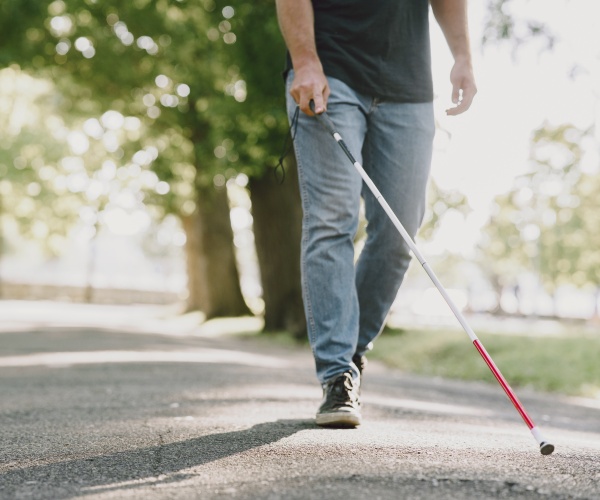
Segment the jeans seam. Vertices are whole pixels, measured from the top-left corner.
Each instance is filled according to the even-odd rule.
[[[306,249],[308,242],[308,226],[309,212],[308,207],[309,203],[302,172],[303,167],[300,155],[296,155],[298,170],[299,182],[301,189],[301,196],[303,201],[304,211],[303,218],[302,241],[303,248]],[[307,322],[307,327],[309,336],[310,344],[314,345],[316,341],[316,325],[314,319],[313,310],[310,298],[309,286],[306,279],[302,278],[302,288],[306,310]],[[301,267],[303,276],[307,277],[306,264],[306,260],[304,255],[301,256]]]
[[[307,324],[307,329],[309,340],[313,354],[316,354],[314,348],[316,340],[316,327],[310,295],[308,280],[306,279],[307,273],[307,266],[304,254],[302,250],[300,259],[301,271],[301,286]],[[309,198],[306,185],[303,179],[303,163],[300,157],[299,148],[294,147],[297,164],[297,171],[299,179],[300,193],[302,200],[303,211],[302,232],[302,246],[305,251],[309,238],[308,232],[309,212],[308,208],[309,204]],[[289,92],[291,84],[291,76],[294,74],[292,69],[286,78],[286,90],[289,100]],[[297,128],[296,134],[300,134],[300,128]]]

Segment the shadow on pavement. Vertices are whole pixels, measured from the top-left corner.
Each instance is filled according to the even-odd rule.
[[[0,488],[0,497],[5,498],[22,497],[25,493],[24,489],[36,489],[35,498],[71,498],[90,494],[131,489],[152,484],[161,484],[179,482],[196,475],[192,469],[201,465],[273,443],[306,429],[314,428],[314,420],[281,419],[274,422],[265,422],[243,430],[209,435],[183,441],[98,456],[12,470],[0,475],[0,481],[4,486]]]

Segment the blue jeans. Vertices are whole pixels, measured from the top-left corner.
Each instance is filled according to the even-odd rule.
[[[411,258],[408,247],[379,204],[333,137],[322,128],[315,118],[300,113],[295,138],[303,216],[301,263],[303,297],[310,344],[315,358],[317,377],[322,384],[350,369],[358,378],[358,370],[352,361],[352,356],[366,353],[383,328],[387,314],[396,296]],[[425,191],[430,168],[432,145],[435,129],[432,103],[402,103],[386,102],[358,93],[339,80],[329,77],[331,93],[328,102],[328,114],[353,155],[363,166],[408,232],[414,237],[422,221],[425,209]],[[361,195],[364,201],[367,230],[366,243],[356,264],[354,241],[358,226]],[[293,75],[290,71],[287,82],[287,113],[291,121],[297,105],[289,94]]]

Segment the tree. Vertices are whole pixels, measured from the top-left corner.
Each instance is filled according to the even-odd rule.
[[[418,233],[419,237],[425,240],[431,240],[435,232],[439,227],[444,216],[449,210],[454,210],[465,216],[471,211],[466,196],[462,193],[455,190],[445,191],[438,186],[434,179],[431,179],[428,186],[428,202],[429,208],[425,214],[423,223]]]
[[[155,147],[159,154],[149,165],[170,190],[153,201],[180,217],[188,234],[188,261],[190,269],[190,308],[201,308],[209,316],[245,313],[234,265],[227,201],[226,183],[241,172],[248,176],[253,207],[254,229],[264,292],[266,329],[305,332],[299,279],[300,205],[293,157],[286,162],[287,180],[279,186],[271,172],[288,131],[284,105],[284,86],[280,77],[285,51],[271,0],[172,2],[165,0],[139,0],[131,3],[85,0],[55,0],[47,6],[33,1],[6,0],[1,6],[0,43],[5,49],[0,56],[5,61],[15,61],[37,74],[51,77],[69,99],[64,112],[99,115],[109,110],[141,120],[140,148]],[[145,193],[145,200],[152,201],[155,194]]]
[[[301,295],[300,272],[301,208],[295,158],[292,150],[284,162],[284,181],[280,183],[273,171],[284,143],[290,144],[289,131],[285,109],[285,89],[281,71],[284,65],[285,48],[279,29],[272,0],[248,1],[236,0],[228,4],[235,14],[229,20],[239,42],[232,45],[227,60],[239,69],[240,79],[227,88],[227,93],[236,101],[235,114],[223,112],[223,142],[229,146],[224,168],[235,169],[242,165],[250,179],[249,186],[254,222],[253,226],[265,305],[265,331],[288,331],[297,337],[305,337],[306,327]],[[236,161],[228,161],[232,156]]]
[[[483,33],[482,42],[484,46],[491,44],[496,44],[506,42],[511,43],[515,50],[524,44],[533,40],[540,41],[544,50],[552,50],[556,41],[556,36],[548,26],[536,19],[523,18],[515,14],[514,7],[519,3],[512,0],[488,0],[487,5],[487,16]]]
[[[600,281],[600,261],[595,250],[600,243],[597,229],[599,203],[594,191],[600,184],[600,172],[584,172],[582,165],[584,152],[582,144],[590,137],[589,131],[582,131],[570,125],[552,126],[546,125],[535,132],[532,139],[531,172],[517,179],[513,188],[510,192],[497,198],[494,213],[484,232],[485,236],[481,246],[485,267],[492,272],[492,282],[497,284],[498,293],[505,286],[515,286],[523,273],[533,271],[539,278],[541,284],[550,295],[554,294],[559,286],[569,284],[580,287],[591,286],[597,288]]]
[[[95,237],[101,227],[118,225],[123,230],[136,231],[132,224],[143,227],[150,214],[160,219],[166,183],[161,182],[149,166],[158,153],[155,148],[142,148],[139,141],[141,120],[131,117],[125,117],[113,110],[95,118],[60,113],[65,99],[50,82],[33,78],[13,67],[0,72],[0,107],[10,119],[0,124],[0,132],[3,139],[0,143],[0,192],[3,196],[4,213],[3,222],[13,228],[12,233],[25,239],[34,241],[49,259],[66,251],[68,235],[76,233],[89,241],[88,299],[92,291],[91,277],[94,264]]]
[[[8,68],[0,72],[0,108],[6,116],[11,118],[0,123],[0,193],[3,223],[14,222],[23,237],[44,242],[46,251],[52,255],[60,252],[66,233],[78,220],[78,210],[83,201],[80,194],[68,190],[64,182],[66,170],[75,166],[69,159],[69,151],[65,124],[55,115],[57,103],[50,84],[41,82],[21,73],[15,68]],[[31,113],[34,100],[37,106],[37,113]]]
[[[64,111],[110,109],[127,116],[137,116],[147,128],[146,145],[153,145],[161,153],[152,166],[161,179],[180,186],[190,181],[188,171],[195,173],[191,181],[193,196],[170,196],[167,208],[181,216],[188,234],[190,281],[190,308],[201,308],[207,316],[245,314],[247,308],[242,298],[234,259],[226,189],[213,183],[218,168],[215,159],[213,104],[223,98],[222,89],[231,78],[220,62],[219,54],[232,38],[221,32],[223,16],[216,12],[214,2],[206,0],[202,5],[171,5],[165,1],[141,1],[134,4],[103,3],[56,0],[47,6],[36,3],[7,2],[3,3],[3,31],[0,42],[4,48],[2,59],[15,61],[41,75],[52,75],[63,92],[70,97],[70,106]]]

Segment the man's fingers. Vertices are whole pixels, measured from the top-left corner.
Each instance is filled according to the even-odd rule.
[[[477,90],[475,87],[468,87],[464,89],[463,90],[462,95],[462,99],[461,104],[465,106],[464,111],[466,111],[470,107],[472,103]]]
[[[320,67],[309,66],[304,68],[299,68],[294,74],[294,79],[290,89],[290,93],[300,108],[302,112],[310,116],[322,113],[326,111],[326,106],[330,91],[327,79]],[[310,108],[310,100],[314,101],[315,114]]]
[[[446,112],[447,115],[454,116],[461,114],[468,110],[471,105],[475,95],[477,91],[475,87],[471,86],[466,87],[461,89],[463,91],[461,92],[456,91],[457,96],[455,101],[455,92],[453,89],[452,99],[455,104],[457,104],[455,107],[447,109]]]
[[[314,101],[315,105],[315,112],[318,116],[319,115],[325,111],[325,106],[323,98],[323,96],[319,94],[317,94],[311,99]],[[314,114],[309,109],[311,115]],[[310,103],[310,98],[309,101]]]
[[[308,98],[305,103],[300,103],[300,109],[304,112],[310,116],[313,116],[316,112],[316,114],[320,114],[325,111],[324,98],[322,94],[315,94],[312,98]],[[314,101],[314,108],[315,112],[314,114],[310,108],[310,100]],[[302,104],[305,104],[304,108]]]
[[[455,105],[459,104],[460,96],[460,87],[455,85],[454,84],[451,99],[452,99],[452,103],[456,104]]]
[[[327,103],[330,92],[328,83],[322,90],[322,92],[314,91],[302,95],[299,104],[301,110],[310,116],[314,116],[314,114],[320,114],[327,111]],[[314,103],[314,108],[315,112],[313,113],[312,109],[310,109],[310,103],[311,99]]]
[[[457,115],[463,113],[470,107],[477,90],[471,65],[469,61],[463,58],[460,58],[456,60],[450,74],[450,80],[452,84],[452,101],[455,106],[446,110],[447,115]]]

